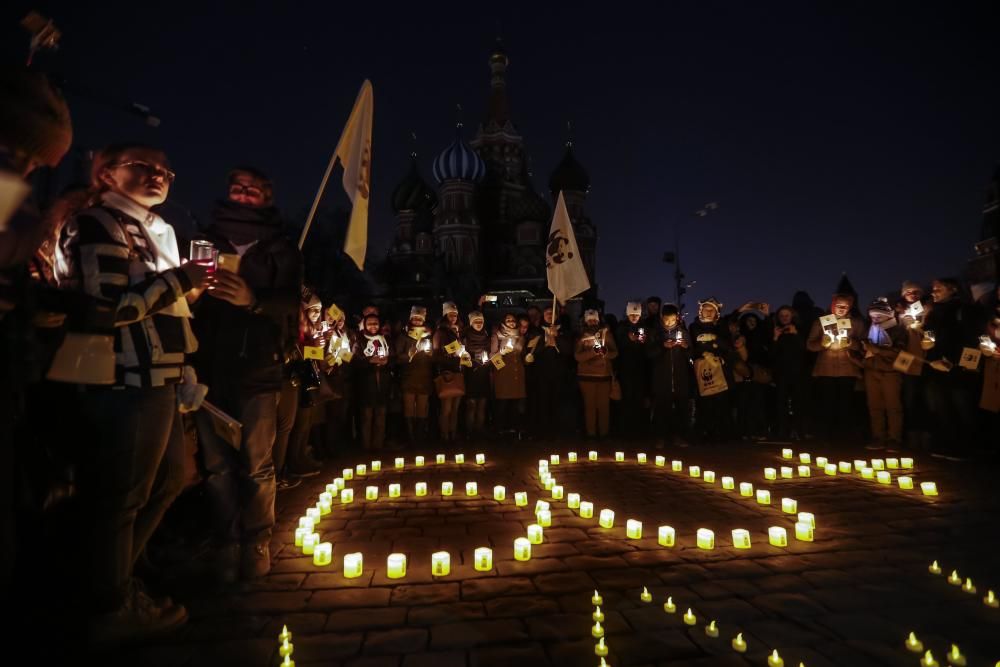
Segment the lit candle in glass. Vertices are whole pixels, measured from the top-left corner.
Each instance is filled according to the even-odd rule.
[[[406,574],[407,559],[405,554],[399,553],[391,553],[387,558],[387,577],[393,579],[403,578]]]
[[[422,497],[427,495],[427,482],[417,482],[415,485],[415,496]]]
[[[331,494],[331,497],[339,493],[342,486],[337,484],[337,480],[341,478],[335,478],[334,483],[327,484],[325,488],[327,492]]]
[[[624,460],[624,452],[620,451],[616,451],[614,457],[615,455],[615,461],[618,462],[623,462]]]
[[[311,532],[315,525],[316,521],[312,516],[307,515],[299,518],[299,528],[308,528]]]
[[[296,527],[294,535],[294,545],[297,547],[302,547],[305,535],[312,534],[314,528],[310,525],[309,527]]]
[[[431,562],[433,576],[447,576],[450,572],[450,552],[442,551],[432,553]]]
[[[343,573],[345,578],[355,578],[360,577],[363,571],[363,555],[359,552],[349,553],[344,555],[343,562]]]
[[[397,483],[389,484],[389,498],[396,498],[400,497],[401,493],[401,485]]]
[[[467,482],[465,487],[467,496],[476,496],[478,493],[478,487],[477,482]]]
[[[988,590],[987,595],[983,599],[983,604],[987,606],[995,609],[1000,607],[1000,601],[995,594],[994,590]]]
[[[705,470],[702,477],[705,483],[714,483],[716,476],[715,472],[710,470]]]
[[[341,491],[341,504],[349,504],[353,503],[354,497],[352,488],[346,488]]]
[[[515,492],[515,505],[521,507],[526,506],[528,502],[527,493],[522,491],[523,492]]]
[[[775,480],[777,477],[777,470],[772,467],[764,467],[764,478],[767,480]]]
[[[531,541],[527,538],[523,537],[519,537],[514,540],[514,554],[515,560],[522,561],[530,560],[531,554]]]
[[[415,466],[418,467],[424,467],[425,465],[425,457],[423,456],[416,456],[415,459]]]
[[[793,450],[789,448],[783,448],[782,451],[782,458],[788,460],[792,459],[794,455]]]
[[[366,500],[372,501],[377,500],[378,494],[378,486],[366,486]]]
[[[594,507],[592,502],[586,501],[581,501],[579,511],[580,509],[580,517],[589,519],[593,517]]]
[[[463,453],[457,453],[454,457],[454,462],[457,464],[464,464],[465,462],[465,458]]]
[[[544,481],[543,488],[548,491],[550,491],[556,485],[556,481],[554,477],[547,477]]]
[[[367,464],[357,464],[355,470],[356,476],[362,477],[367,475]]]
[[[598,452],[591,449],[588,453],[588,459],[591,461],[597,461],[598,459]]]
[[[928,567],[928,571],[932,574],[939,575],[943,572],[937,560],[934,560],[930,566]]]
[[[970,594],[976,594],[977,590],[972,581],[971,578],[966,578],[965,582],[962,587],[963,591]]]
[[[555,500],[559,500],[563,499],[564,493],[564,487],[561,485],[553,485],[551,492],[551,497]]]
[[[700,466],[689,466],[689,477],[696,478],[701,476],[701,471]]]
[[[807,465],[799,465],[798,468],[798,473],[799,477],[811,477],[811,468]]]
[[[965,667],[967,663],[965,656],[961,652],[958,646],[953,643],[949,652],[947,655],[947,662],[954,667]]]
[[[852,464],[846,461],[842,461],[838,463],[838,469],[840,473],[848,473],[852,472]]]
[[[601,509],[599,517],[599,525],[604,528],[612,528],[614,523],[614,518],[615,514],[613,510],[607,509]]]
[[[838,472],[838,465],[831,463],[827,463],[824,467],[825,474],[829,476],[836,476]]]
[[[540,510],[536,512],[536,517],[538,522],[540,526],[545,527],[551,527],[551,511],[546,509],[547,510]]]
[[[920,485],[923,495],[928,496],[938,496],[938,491],[935,482],[922,482]]]
[[[711,529],[703,528],[699,528],[697,531],[697,545],[699,549],[710,550],[714,549],[714,541],[715,543],[714,533]]]
[[[332,503],[334,499],[334,493],[326,491],[319,495],[319,502],[328,502]]]
[[[828,463],[828,458],[823,456],[817,456],[815,462],[816,466],[821,468],[825,468]]]
[[[801,464],[811,464],[811,455],[808,453],[799,453],[799,460]]]
[[[876,471],[880,471],[885,469],[885,464],[884,460],[880,459],[872,459],[871,464],[871,468]]]
[[[354,470],[351,468],[346,468],[342,470],[342,476],[344,480],[352,480],[354,476]]]
[[[921,653],[924,649],[923,644],[917,637],[914,632],[910,632],[905,642],[905,645],[908,650],[915,653]]]
[[[569,493],[567,496],[567,506],[571,509],[578,509],[580,505],[580,495],[577,493]]]
[[[721,479],[721,485],[724,490],[733,490],[735,487],[735,482],[733,477],[729,476],[723,476]]]
[[[654,462],[657,467],[665,467],[665,465],[666,461],[664,456],[659,455],[655,457]]]
[[[913,458],[909,457],[901,457],[900,461],[902,469],[912,469],[914,466],[914,462]]]
[[[555,466],[560,464],[560,455],[558,454],[551,454],[549,459],[550,465]]]
[[[574,463],[578,461],[578,456],[577,452],[573,451],[569,451],[571,452],[568,452],[567,457],[569,462]]]
[[[795,525],[795,535],[797,540],[811,542],[814,540],[814,529],[809,523],[803,522],[797,522]]]
[[[861,475],[863,479],[870,480],[874,479],[875,473],[874,469],[869,467],[861,468]]]
[[[647,462],[647,454],[643,452],[639,452],[641,453],[637,453],[637,462],[640,464],[646,464]]]
[[[501,501],[505,500],[506,494],[506,490],[504,486],[500,485],[496,485],[493,490],[494,492],[494,499],[497,501]]]
[[[899,458],[887,458],[885,461],[887,469],[892,470],[899,468]]]
[[[400,470],[404,468],[405,464],[405,459],[402,457],[396,457],[394,463],[395,469]]]
[[[475,456],[475,460],[477,465],[484,465],[485,463],[485,455],[482,453],[477,453]]]
[[[379,460],[373,460],[371,463],[371,468],[372,472],[380,472],[381,470],[381,461]]]
[[[451,496],[453,493],[453,483],[449,481],[444,481],[446,482],[442,482],[441,488],[441,492],[442,496]]]
[[[782,498],[782,512],[790,514],[796,514],[798,510],[797,509],[797,500],[790,498]]]
[[[536,515],[543,510],[550,510],[550,504],[546,501],[540,499],[536,501],[535,511]]]
[[[446,462],[446,458],[445,454],[444,454],[438,453],[435,458],[436,464],[443,464]]]
[[[777,526],[773,526],[768,528],[769,542],[772,546],[781,547],[787,547],[787,532],[785,528]]]
[[[279,648],[279,655],[284,659],[281,665],[291,664],[294,667],[294,661],[291,661],[290,657],[292,654],[295,646],[287,639],[283,639]]]
[[[320,537],[318,533],[311,533],[303,537],[302,544],[302,553],[305,555],[311,555],[314,553],[316,545],[320,543]]]
[[[877,482],[881,484],[887,485],[891,484],[891,473],[885,470],[877,471],[876,476]]]
[[[814,530],[816,526],[815,518],[814,514],[809,512],[799,512],[797,516],[797,522],[801,522],[806,523],[811,526]]]
[[[675,544],[675,529],[669,525],[658,526],[658,544],[667,547],[673,547]]]
[[[780,469],[781,478],[786,479],[791,479],[794,475],[794,469],[789,466],[782,466]]]
[[[319,509],[321,515],[326,515],[332,513],[332,502],[323,500],[317,503],[317,509]]]
[[[951,574],[947,579],[948,583],[955,586],[959,586],[962,584],[962,580],[957,571],[958,570],[954,570]]]
[[[319,523],[321,514],[319,508],[315,507],[311,507],[306,509],[306,518],[310,519],[314,524]]]
[[[492,549],[485,547],[480,547],[475,549],[474,556],[474,568],[478,571],[489,571],[493,568]]]
[[[529,524],[527,528],[527,538],[531,544],[541,544],[543,541],[543,527],[538,524]]]
[[[634,519],[628,519],[626,525],[626,536],[630,539],[642,539],[642,522]]]
[[[756,491],[756,499],[758,504],[765,505],[770,505],[771,499],[769,490],[762,489]]]
[[[592,636],[596,638],[600,638],[604,636],[604,630],[600,622],[595,622],[592,628]]]
[[[330,564],[332,559],[332,543],[328,542],[322,542],[315,545],[313,555],[313,559],[314,565],[321,566],[325,566]]]
[[[897,478],[897,482],[901,490],[912,490],[914,487],[912,478],[908,476],[901,476]]]
[[[739,484],[740,492],[741,497],[754,497],[754,491],[752,483],[743,482]]]
[[[594,593],[591,599],[592,604],[596,606],[603,604],[603,597],[599,594],[597,590],[594,590]]]
[[[732,529],[732,536],[733,546],[738,549],[747,549],[751,548],[751,540],[749,531],[745,529]]]

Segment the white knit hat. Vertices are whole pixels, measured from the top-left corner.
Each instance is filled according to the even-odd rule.
[[[454,313],[458,314],[458,309],[455,303],[449,301],[443,303],[442,308],[442,314],[446,315],[450,313]]]
[[[626,316],[633,315],[642,315],[643,311],[642,304],[636,301],[629,301],[626,306]]]
[[[583,321],[590,319],[599,319],[600,317],[599,312],[595,309],[588,309],[584,311]]]
[[[473,310],[468,315],[468,319],[471,324],[476,321],[485,321],[483,313],[477,310]]]
[[[415,305],[411,307],[410,315],[410,319],[417,317],[421,318],[426,320],[426,308],[422,306]]]

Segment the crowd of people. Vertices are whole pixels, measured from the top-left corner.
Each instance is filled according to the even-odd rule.
[[[212,566],[218,581],[254,580],[269,572],[276,494],[319,472],[323,461],[355,448],[374,454],[383,449],[447,449],[462,441],[517,447],[524,439],[615,438],[662,447],[744,440],[866,441],[871,448],[928,450],[958,458],[1000,432],[1000,313],[995,292],[976,304],[962,298],[962,285],[948,277],[932,280],[929,297],[915,281],[861,309],[853,292],[834,293],[829,309],[819,309],[801,292],[786,307],[750,302],[728,313],[717,299],[702,300],[689,323],[676,306],[656,298],[626,303],[621,320],[590,305],[577,323],[550,302],[506,311],[490,303],[372,303],[353,313],[310,289],[300,253],[276,207],[271,179],[255,167],[232,168],[209,224],[183,249],[172,227],[157,212],[176,178],[164,151],[139,144],[115,144],[95,153],[87,187],[70,191],[41,214],[29,204],[27,177],[36,166],[56,166],[69,147],[72,133],[67,104],[42,76],[24,71],[3,72],[5,107],[0,118],[0,325],[4,334],[2,423],[7,475],[3,488],[19,490],[2,505],[5,543],[4,586],[26,566],[26,554],[47,509],[71,497],[85,552],[84,595],[89,640],[99,644],[147,637],[176,628],[188,618],[183,604],[149,593],[136,571],[155,571],[146,546],[184,488],[200,488],[212,523]]]

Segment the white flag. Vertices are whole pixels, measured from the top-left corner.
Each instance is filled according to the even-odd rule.
[[[367,244],[367,233],[371,178],[372,146],[371,141],[373,118],[373,90],[370,81],[365,80],[359,93],[349,118],[337,146],[336,155],[343,167],[343,186],[353,205],[344,245],[344,251],[355,263],[359,269],[363,271]]]
[[[590,288],[590,284],[563,196],[560,191],[546,246],[546,261],[548,285],[549,289],[561,304]]]

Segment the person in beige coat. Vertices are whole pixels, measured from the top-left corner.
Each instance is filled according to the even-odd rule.
[[[614,337],[602,323],[598,311],[590,309],[584,313],[584,326],[577,340],[575,348],[575,356],[577,363],[577,377],[583,399],[586,433],[589,438],[602,438],[608,436],[610,413],[610,396],[613,374],[612,361],[619,355]]]
[[[502,363],[494,365],[494,388],[495,426],[501,434],[519,438],[523,411],[526,397],[525,370],[523,359],[525,341],[519,330],[517,317],[512,313],[507,313],[491,337],[491,359],[499,359]]]
[[[816,413],[820,434],[828,437],[850,435],[854,433],[852,402],[855,385],[862,375],[860,362],[861,340],[864,330],[863,321],[850,313],[853,303],[853,296],[845,294],[835,294],[828,314],[813,323],[807,342],[807,350],[818,353],[812,376],[817,400]]]

